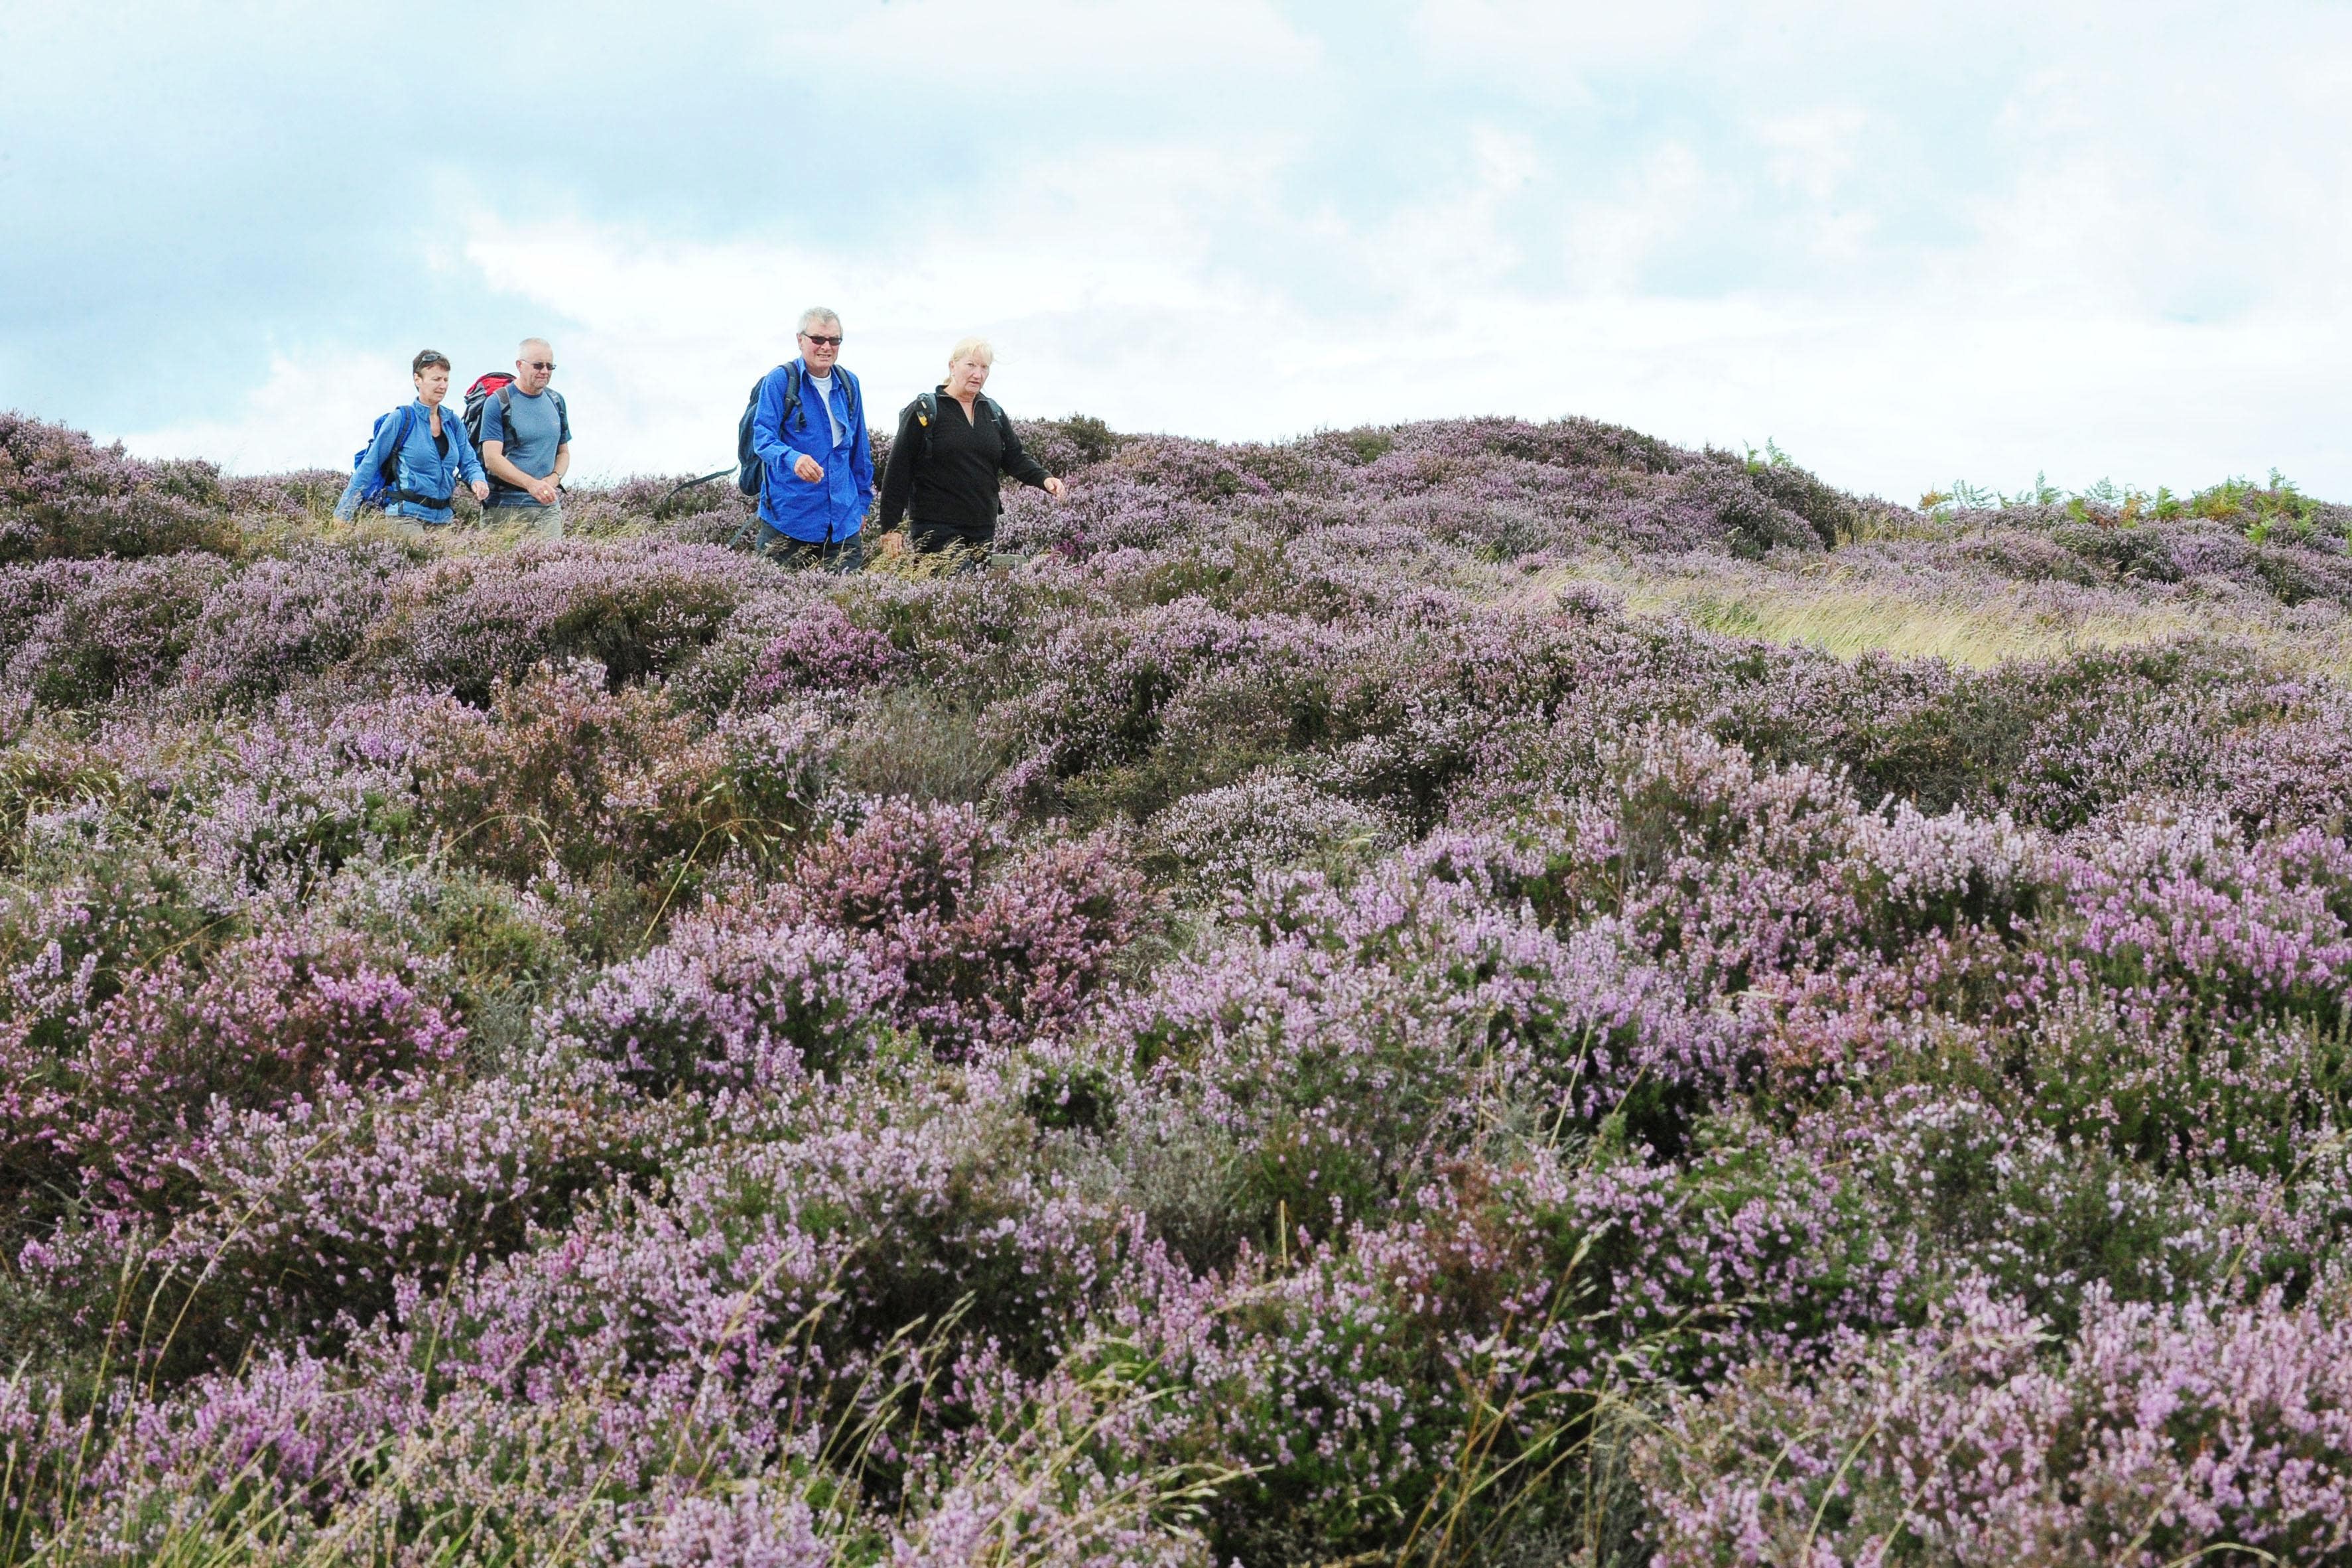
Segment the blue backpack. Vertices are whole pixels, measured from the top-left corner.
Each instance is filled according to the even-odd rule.
[[[353,476],[360,480],[358,504],[371,505],[381,504],[387,492],[393,489],[400,456],[413,426],[414,405],[409,405],[378,417],[373,427],[370,443],[354,455]],[[363,472],[363,467],[385,422],[397,416],[399,423],[397,435],[384,461],[374,470]]]
[[[767,378],[763,376],[751,390],[745,409],[739,421],[737,484],[740,493],[756,499],[762,494],[765,480],[764,463],[753,447],[753,426],[761,387]],[[780,428],[790,427],[802,407],[802,366],[797,361],[777,367],[786,372],[785,393]],[[835,373],[843,377],[853,421],[859,394],[856,380],[848,373],[836,367]],[[801,416],[802,427],[806,428],[806,417]]]

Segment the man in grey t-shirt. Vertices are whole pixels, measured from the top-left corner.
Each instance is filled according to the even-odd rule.
[[[548,386],[556,364],[551,345],[544,339],[530,338],[520,343],[514,381],[482,405],[480,456],[493,485],[488,509],[507,518],[522,517],[530,531],[552,540],[563,537],[560,488],[570,461],[571,429],[563,399]]]

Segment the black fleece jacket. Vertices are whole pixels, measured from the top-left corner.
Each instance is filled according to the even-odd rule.
[[[881,487],[879,525],[886,531],[910,511],[915,525],[951,527],[973,532],[992,532],[1000,510],[1000,478],[1006,476],[1042,489],[1047,475],[1043,466],[1024,451],[1011,421],[984,395],[976,401],[976,418],[967,418],[961,405],[940,388],[935,395],[936,413],[927,441],[919,418],[921,399],[910,402],[899,418]]]

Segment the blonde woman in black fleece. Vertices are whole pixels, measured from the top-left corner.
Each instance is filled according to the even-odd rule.
[[[992,348],[984,339],[966,338],[951,350],[946,378],[934,392],[918,396],[901,414],[881,487],[879,527],[886,531],[907,515],[912,546],[920,552],[964,551],[974,563],[984,559],[995,532],[1003,477],[1041,488],[1058,501],[1065,485],[1025,452],[1008,416],[982,392],[992,363]]]

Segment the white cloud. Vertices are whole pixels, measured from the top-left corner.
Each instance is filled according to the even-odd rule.
[[[1816,203],[1829,201],[1858,163],[1860,141],[1868,122],[1864,110],[1851,105],[1825,105],[1797,113],[1769,117],[1756,127],[1757,141],[1769,150],[1766,168],[1777,184]]]
[[[1451,67],[1481,75],[1497,74],[1569,88],[1580,86],[1594,73],[1634,63],[1674,58],[1699,43],[1715,22],[1704,0],[1654,0],[1631,5],[1608,0],[1424,0],[1414,11],[1412,26],[1416,44],[1424,55]]]
[[[895,4],[846,10],[833,25],[801,17],[772,32],[768,45],[780,69],[883,72],[968,94],[976,129],[1003,95],[1045,89],[1076,76],[1090,89],[1165,85],[1173,77],[1197,90],[1203,73],[1255,79],[1310,70],[1323,56],[1318,40],[1294,27],[1264,0],[1190,0],[1183,5],[1138,4],[1131,0],[995,0],[978,5],[964,0],[904,0]]]
[[[1720,202],[1696,152],[1679,142],[1669,142],[1652,150],[1611,198],[1572,203],[1567,214],[1566,242],[1571,278],[1586,290],[1612,297],[1636,291],[1644,267],[1663,246],[1694,230]]]
[[[1558,295],[1508,283],[1507,255],[1486,270],[1433,224],[1429,251],[1411,252],[1396,228],[1367,231],[1319,216],[1300,225],[1353,258],[1385,252],[1381,299],[1324,300],[1223,276],[1216,248],[1172,225],[1116,226],[1094,268],[1036,234],[1034,214],[1016,205],[982,231],[940,231],[892,268],[803,246],[696,245],[582,223],[524,229],[476,225],[461,248],[467,266],[577,325],[558,336],[562,384],[576,412],[583,475],[708,470],[727,461],[745,387],[787,348],[791,315],[810,297],[827,297],[848,319],[850,352],[880,417],[930,378],[948,343],[968,329],[992,332],[1001,349],[995,389],[1017,414],[1097,413],[1117,426],[1232,438],[1284,437],[1318,426],[1486,413],[1603,417],[1689,444],[1776,440],[1836,482],[1903,499],[1956,475],[2008,486],[2042,468],[2070,485],[2101,477],[2183,486],[2280,463],[2322,494],[2352,494],[2352,465],[2326,427],[2352,338],[2346,321],[2273,312],[2206,324],[2158,321],[2126,308],[2013,286],[2071,254],[2049,249],[1999,284],[1935,299],[1900,291],[1852,299],[1752,294],[1684,300],[1592,290]],[[355,354],[280,355],[263,386],[235,408],[129,438],[137,451],[204,453],[243,471],[306,465],[349,452],[406,389],[405,363]],[[1661,213],[1617,212],[1618,244],[1633,254],[1671,221],[1671,201]],[[1661,166],[1658,188],[1688,191],[1702,177],[1679,155]],[[1244,184],[1194,168],[1241,209],[1254,201]],[[1988,246],[2017,244],[2016,230],[1995,230]],[[1061,189],[1081,189],[1080,172],[1063,169]]]
[[[583,473],[713,466],[696,454],[724,456],[749,383],[793,351],[793,323],[803,307],[822,301],[843,313],[846,363],[862,376],[881,418],[934,379],[950,343],[972,331],[997,337],[1000,391],[1060,386],[1039,411],[1102,406],[1120,379],[1159,380],[1154,342],[1226,343],[1266,305],[1261,290],[1219,266],[1199,213],[1245,214],[1261,208],[1271,172],[1265,155],[1204,149],[1150,148],[1076,154],[1018,172],[1002,205],[979,221],[945,214],[880,255],[855,242],[687,244],[625,228],[574,223],[519,226],[478,217],[462,249],[490,286],[532,300],[550,314],[580,323],[559,353],[578,405],[604,410],[593,426],[583,411],[579,466]]]
[[[1801,0],[1793,11],[1666,0],[1643,7],[1460,0],[1423,7],[1406,36],[1422,51],[1389,78],[1258,0],[1213,0],[1204,7],[1016,0],[989,9],[926,1],[849,9],[829,30],[793,30],[746,7],[740,31],[788,79],[794,59],[971,102],[972,182],[863,226],[765,215],[777,226],[698,238],[614,203],[546,222],[503,216],[481,191],[452,180],[436,287],[521,301],[555,329],[585,475],[715,468],[728,458],[745,387],[789,349],[792,317],[818,299],[840,309],[878,415],[930,379],[949,342],[975,330],[998,340],[997,390],[1017,413],[1096,412],[1118,426],[1227,437],[1286,436],[1319,425],[1475,413],[1591,414],[1687,442],[1775,439],[1836,481],[1902,497],[1958,474],[2010,485],[2030,475],[2192,484],[2278,462],[2321,493],[2352,497],[2339,370],[2352,343],[2352,143],[2336,125],[2352,68],[2352,14],[2288,6],[2265,28],[2177,7],[1893,7]],[[257,469],[346,454],[407,387],[405,360],[326,348],[280,354],[251,396],[131,437],[142,451],[197,451]],[[1145,133],[1090,110],[996,136],[996,112],[1079,89],[1206,108]],[[1365,119],[1317,120],[1341,103],[1410,130],[1411,156],[1356,146]],[[887,182],[909,156],[882,122],[848,179]],[[1955,96],[1925,114],[1900,96],[1949,60]],[[1608,111],[1565,122],[1553,112],[1597,86],[1614,94]],[[2259,95],[2195,91],[2197,79],[2261,81]],[[451,348],[503,364],[509,339]]]
[[[367,443],[375,417],[403,402],[410,387],[408,363],[404,357],[340,349],[274,353],[262,384],[190,419],[121,436],[132,452],[149,456],[202,456],[233,473],[259,473],[347,464],[354,452]]]

